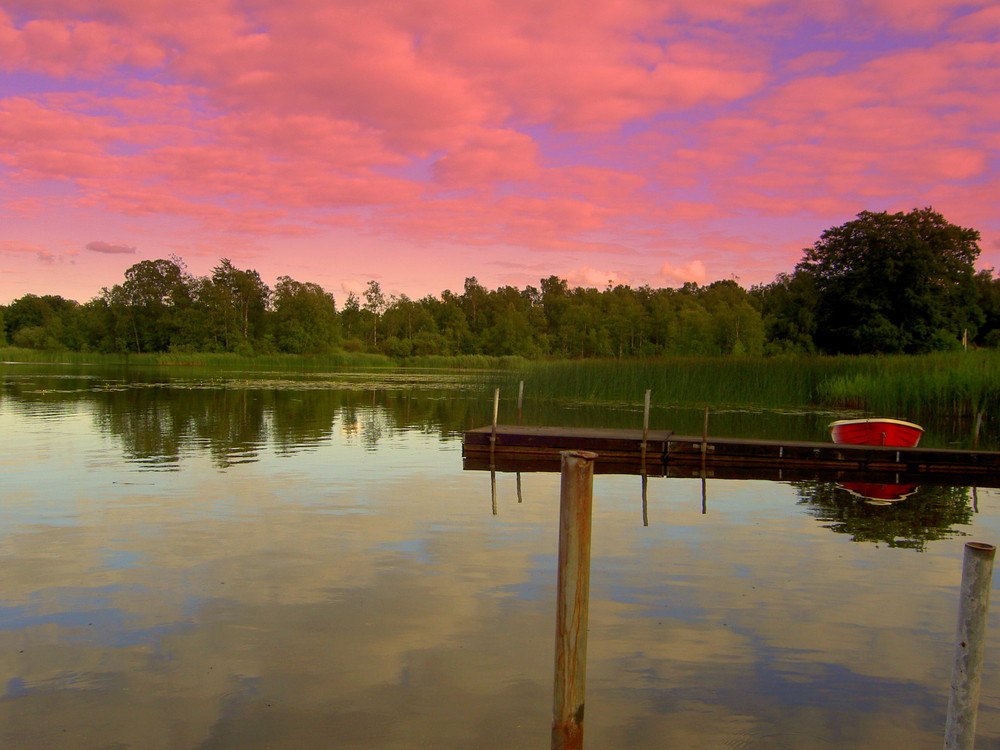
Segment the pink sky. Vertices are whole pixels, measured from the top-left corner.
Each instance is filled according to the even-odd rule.
[[[88,300],[140,260],[180,255],[196,275],[208,274],[222,256],[259,271],[269,285],[280,275],[321,284],[338,298],[375,278],[387,292],[419,297],[461,288],[468,275],[488,287],[534,284],[552,273],[578,284],[676,285],[734,277],[746,287],[790,270],[824,229],[850,221],[860,210],[894,211],[931,205],[951,221],[982,232],[980,267],[1000,266],[1000,7],[992,0],[827,0],[817,3],[754,0],[337,0],[5,0],[0,10],[0,304],[30,292]]]

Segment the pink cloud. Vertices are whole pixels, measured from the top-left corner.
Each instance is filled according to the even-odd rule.
[[[587,265],[576,269],[568,271],[561,275],[572,287],[586,287],[603,289],[608,286],[627,285],[631,283],[630,276],[624,273],[610,270],[597,270]]]
[[[0,253],[7,255],[14,255],[31,254],[38,255],[49,252],[46,248],[30,243],[13,240],[0,240]]]
[[[872,9],[879,15],[900,28],[927,31],[936,29],[947,22],[956,11],[963,11],[970,7],[991,5],[991,0],[974,0],[970,2],[963,0],[869,0]]]
[[[511,130],[501,131],[486,131],[470,138],[467,142],[451,151],[435,162],[432,168],[436,179],[447,187],[476,186],[489,186],[502,182],[530,180],[538,176],[541,171],[537,163],[538,151],[537,143],[528,136]]]
[[[65,237],[57,247],[79,248],[92,236],[163,237],[160,241],[208,254],[228,244],[262,256],[294,246],[327,258],[332,237],[347,247],[370,240],[410,247],[472,247],[478,262],[500,251],[529,265],[541,256],[583,277],[634,259],[635,267],[617,273],[637,279],[642,260],[675,245],[710,268],[766,268],[804,225],[834,226],[866,207],[944,205],[976,226],[994,226],[998,187],[992,177],[1000,144],[1000,68],[995,33],[1000,15],[986,0],[836,0],[806,7],[777,0],[594,1],[585,10],[565,0],[393,1],[275,0],[179,0],[170,4],[107,0],[8,0],[0,14],[0,67],[27,92],[42,75],[45,91],[0,97],[0,191],[5,221],[59,223],[69,214],[94,221],[84,237]],[[664,272],[691,275],[685,262]],[[566,261],[587,252],[588,266]],[[760,225],[775,233],[761,240]]]
[[[983,9],[969,14],[952,21],[949,26],[949,30],[953,33],[975,37],[988,36],[1000,30],[1000,5],[991,2]]]
[[[10,69],[21,68],[62,78],[70,76],[96,76],[122,65],[148,69],[161,65],[165,59],[164,50],[153,41],[122,27],[94,21],[43,19],[30,20],[20,27],[15,26],[10,16],[0,9],[0,66]]]
[[[114,244],[101,241],[94,241],[86,244],[86,249],[95,252],[106,254],[136,254],[137,247],[121,244]]]
[[[691,260],[676,267],[668,262],[663,263],[658,272],[658,276],[664,285],[673,286],[679,286],[687,282],[692,282],[703,285],[708,279],[708,273],[702,261],[698,260]]]

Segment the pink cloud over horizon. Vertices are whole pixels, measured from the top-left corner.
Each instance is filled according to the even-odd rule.
[[[749,286],[790,270],[824,229],[849,221],[861,210],[904,210],[931,205],[951,220],[982,232],[981,268],[1000,265],[1000,164],[1000,11],[988,0],[839,0],[808,6],[783,0],[597,0],[586,8],[561,0],[434,0],[351,2],[342,0],[180,0],[168,6],[147,0],[8,0],[0,11],[0,304],[30,292],[88,300],[139,260],[178,254],[196,274],[208,274],[221,256],[257,270],[269,284],[282,274],[344,294],[375,278],[387,292],[419,297],[461,287],[469,275],[488,287],[533,284],[552,273],[580,285],[673,285],[734,277]]]

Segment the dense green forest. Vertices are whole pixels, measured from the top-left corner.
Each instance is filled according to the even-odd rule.
[[[950,224],[930,208],[897,214],[862,212],[855,221],[826,231],[791,273],[782,274],[771,283],[746,289],[732,280],[673,288],[628,287],[573,288],[555,275],[541,280],[539,286],[487,288],[468,277],[460,294],[449,290],[416,300],[384,293],[378,281],[370,281],[361,297],[351,294],[340,303],[319,285],[282,276],[270,289],[253,269],[240,269],[223,258],[208,277],[193,276],[179,257],[138,262],[126,271],[124,279],[83,304],[54,295],[27,294],[0,308],[0,344],[34,349],[108,353],[231,352],[248,355],[279,353],[379,352],[401,360],[411,356],[480,354],[531,358],[636,357],[671,355],[759,355],[834,353],[917,353],[969,346],[1000,347],[1000,281],[991,270],[975,272],[979,233]]]

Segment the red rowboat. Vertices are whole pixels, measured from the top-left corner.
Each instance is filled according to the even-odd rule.
[[[871,418],[867,419],[840,420],[830,423],[829,428],[834,442],[839,443],[904,447],[913,447],[918,444],[923,431],[922,427],[916,424],[904,421],[886,418]]]

